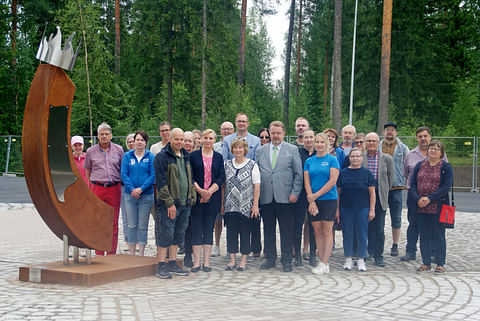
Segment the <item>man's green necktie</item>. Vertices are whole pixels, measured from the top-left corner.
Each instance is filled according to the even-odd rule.
[[[272,169],[274,169],[276,164],[277,156],[277,150],[278,150],[277,146],[273,146],[273,150],[272,163]]]

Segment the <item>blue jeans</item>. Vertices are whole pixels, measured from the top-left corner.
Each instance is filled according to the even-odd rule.
[[[160,247],[167,248],[173,245],[177,245],[180,246],[184,244],[185,238],[185,232],[188,225],[191,208],[190,206],[176,206],[176,215],[174,219],[168,218],[168,213],[163,201],[157,201],[157,209],[154,216],[155,224],[159,226],[155,231],[156,245]]]
[[[122,216],[123,229],[124,239],[125,242],[128,242],[128,234],[127,217],[125,205],[124,200],[125,190],[124,192],[124,187],[122,184],[121,195],[121,203],[120,205]]]
[[[368,248],[367,246],[368,253],[374,256],[375,260],[382,259],[383,255],[385,239],[384,229],[386,212],[380,204],[380,201],[377,194],[376,198],[375,211],[375,218],[369,222],[368,227]]]
[[[391,227],[396,229],[401,227],[402,204],[402,191],[403,190],[399,189],[397,190],[393,190],[389,191],[388,200],[389,207],[390,211],[391,223]]]
[[[127,217],[128,237],[128,244],[135,244],[137,243],[142,244],[146,244],[147,242],[148,227],[150,214],[154,198],[153,194],[142,195],[138,200],[134,198],[129,194],[124,193],[124,201],[126,212]]]
[[[435,250],[435,258],[438,266],[442,266],[445,264],[446,250],[445,228],[439,224],[439,214],[430,214],[418,213],[417,219],[418,227],[420,234],[420,247],[423,264],[430,266],[434,247]]]
[[[340,207],[340,216],[342,227],[344,254],[345,257],[352,257],[354,254],[354,245],[356,242],[358,256],[361,258],[366,258],[367,254],[368,227],[369,223],[368,218],[369,208],[346,208]]]

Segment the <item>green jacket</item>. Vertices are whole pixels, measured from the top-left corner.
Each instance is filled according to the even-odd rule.
[[[178,182],[178,172],[177,157],[171,148],[170,143],[162,149],[162,151],[155,156],[154,163],[156,182],[157,195],[156,196],[157,200],[164,202],[165,207],[168,208],[173,205],[178,206],[180,205],[180,190]],[[182,147],[181,152],[184,158],[188,183],[189,181],[186,206],[194,206],[196,199],[196,193],[193,184],[192,173],[189,154]]]

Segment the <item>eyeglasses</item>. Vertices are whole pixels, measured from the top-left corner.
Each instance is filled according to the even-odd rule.
[[[237,123],[246,123],[249,121],[243,120],[236,120]]]
[[[268,136],[259,136],[260,139],[270,139],[270,137]]]
[[[367,143],[376,143],[379,141],[377,140],[366,140]]]
[[[235,129],[231,128],[221,128],[222,131],[232,131]]]
[[[434,147],[429,147],[428,150],[433,151],[439,151],[442,149]]]

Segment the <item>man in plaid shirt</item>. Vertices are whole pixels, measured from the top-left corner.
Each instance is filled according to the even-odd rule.
[[[383,256],[385,237],[384,232],[385,216],[388,205],[388,194],[390,189],[393,184],[394,174],[393,158],[389,155],[382,152],[378,149],[379,145],[379,137],[377,133],[373,132],[366,135],[366,144],[367,150],[362,166],[368,168],[377,181],[375,212],[375,218],[369,223],[368,232],[368,246],[367,250],[369,254],[369,258],[373,257],[377,266],[385,267]]]

